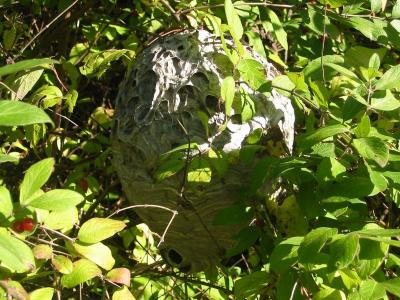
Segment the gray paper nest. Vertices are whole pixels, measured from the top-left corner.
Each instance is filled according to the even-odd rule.
[[[208,32],[202,31],[186,31],[161,38],[150,45],[141,53],[121,84],[117,98],[112,140],[115,166],[128,199],[132,204],[143,205],[159,205],[178,212],[167,231],[164,240],[160,245],[160,250],[165,260],[171,265],[185,271],[195,272],[216,264],[221,260],[226,250],[235,245],[234,235],[246,225],[214,225],[213,221],[218,212],[243,199],[243,189],[249,181],[250,169],[231,158],[228,170],[222,177],[213,168],[210,182],[187,182],[186,175],[193,160],[206,155],[211,148],[217,153],[223,152],[229,157],[238,157],[232,154],[237,153],[246,142],[246,138],[256,129],[261,129],[265,136],[272,127],[279,127],[287,148],[292,149],[294,130],[294,113],[289,99],[272,89],[271,96],[254,91],[244,83],[239,84],[252,98],[256,106],[256,113],[249,122],[242,124],[236,118],[241,113],[233,109],[230,116],[226,117],[224,107],[220,97],[220,86],[225,76],[229,75],[229,69],[224,69],[224,62],[228,63],[221,47],[220,40]],[[153,207],[136,208],[137,214],[146,222],[152,231],[161,237],[173,215],[169,211]],[[182,163],[175,174],[160,180],[155,179],[156,175],[169,152],[182,144],[191,150],[180,151]],[[252,57],[264,65],[267,78],[271,79],[280,73],[272,65],[249,48],[245,48]],[[206,130],[200,115],[209,117]]]

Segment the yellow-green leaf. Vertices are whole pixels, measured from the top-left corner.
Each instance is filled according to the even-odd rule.
[[[126,224],[122,221],[104,218],[92,218],[84,223],[81,227],[78,233],[78,238],[81,242],[88,243],[96,243],[112,236],[126,227]]]

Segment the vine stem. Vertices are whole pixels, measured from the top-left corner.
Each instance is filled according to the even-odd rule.
[[[162,234],[158,243],[157,246],[158,247],[164,242],[165,238],[166,235],[173,221],[178,213],[178,211],[159,205],[147,204],[144,204],[140,205],[134,205],[119,209],[106,218],[110,218],[115,215],[123,211],[135,208],[155,208],[162,209],[168,211],[172,213],[172,215]]]

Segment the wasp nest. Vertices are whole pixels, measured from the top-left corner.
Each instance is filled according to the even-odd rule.
[[[249,181],[250,168],[238,162],[237,153],[246,144],[248,136],[256,130],[266,136],[271,128],[280,128],[282,141],[290,151],[293,141],[294,112],[289,99],[272,90],[269,95],[255,91],[241,80],[237,80],[237,87],[246,92],[254,103],[253,117],[243,123],[240,118],[242,112],[232,109],[230,116],[226,116],[223,102],[220,95],[221,84],[225,76],[232,75],[233,67],[221,48],[221,41],[206,31],[186,31],[161,38],[150,45],[138,56],[135,65],[128,73],[120,88],[117,98],[112,140],[115,166],[128,199],[134,204],[152,206],[136,208],[136,212],[148,225],[150,229],[161,237],[165,233],[165,240],[160,243],[160,250],[167,263],[184,271],[195,272],[216,264],[223,256],[225,251],[235,245],[234,235],[246,225],[216,225],[214,220],[217,213],[243,199],[243,189]],[[273,66],[250,49],[245,49],[252,57],[264,66],[266,78],[271,79],[279,73]],[[167,208],[179,212],[171,222],[171,212],[155,206]],[[182,151],[172,151],[181,147]]]

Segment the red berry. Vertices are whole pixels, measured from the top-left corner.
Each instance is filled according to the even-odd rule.
[[[24,230],[23,226],[23,222],[19,220],[17,220],[13,223],[12,228],[13,230],[19,233],[23,232]]]
[[[88,181],[85,179],[80,179],[78,183],[78,184],[82,190],[86,193],[88,189],[89,185]]]
[[[22,223],[22,227],[24,231],[32,232],[35,227],[35,222],[32,218],[28,217],[25,217]]]

